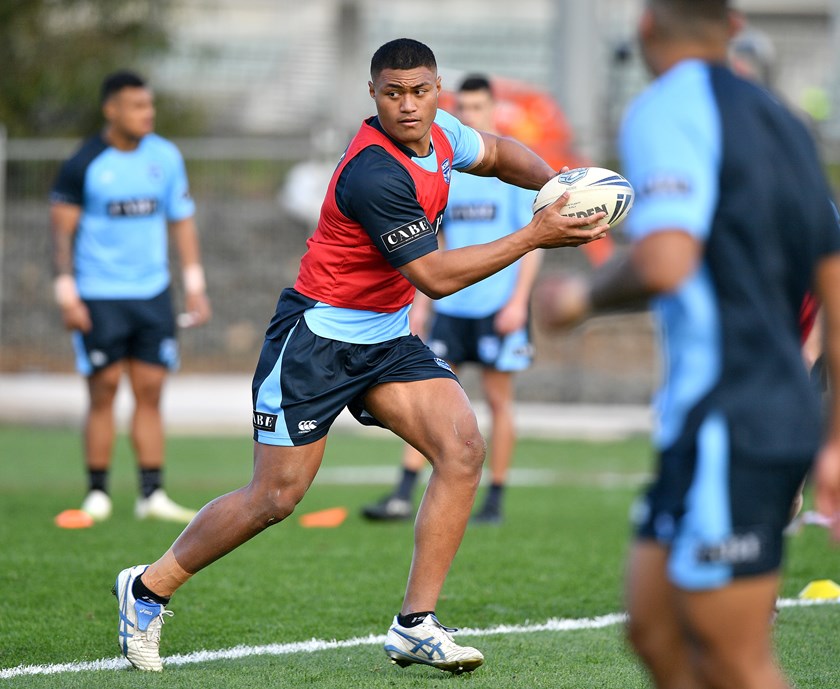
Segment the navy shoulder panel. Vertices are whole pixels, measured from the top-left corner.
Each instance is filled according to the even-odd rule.
[[[419,205],[415,183],[408,171],[386,151],[379,146],[369,146],[357,154],[343,169],[336,185],[336,203],[342,214],[370,229],[402,212],[406,199],[414,200],[417,209],[422,210]]]
[[[51,202],[66,203],[82,206],[84,198],[84,184],[87,168],[109,146],[100,133],[84,141],[78,151],[70,158],[63,163],[51,190],[50,196]]]
[[[409,171],[383,148],[374,145],[367,147],[350,160],[342,171],[335,188],[336,204],[343,215],[361,225],[371,240],[391,265],[396,268],[437,249],[437,241],[432,223],[435,219],[428,219],[418,197],[417,187]],[[393,232],[402,229],[411,230],[415,240],[398,246],[393,245]]]

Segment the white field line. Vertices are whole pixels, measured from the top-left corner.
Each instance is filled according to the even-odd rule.
[[[258,656],[277,656],[295,653],[313,653],[321,651],[345,648],[381,645],[385,642],[385,635],[369,635],[342,640],[330,640],[312,639],[307,641],[256,646],[241,645],[226,649],[197,651],[163,658],[164,665],[171,666]],[[592,618],[564,619],[553,618],[542,623],[514,625],[499,625],[484,629],[462,628],[458,633],[470,636],[487,636],[505,634],[525,634],[550,631],[577,631],[603,628],[623,623],[627,617],[624,613],[613,613]],[[56,674],[128,669],[130,665],[123,657],[91,661],[43,665],[24,665],[0,670],[0,679],[10,679],[23,676]],[[828,600],[779,599],[778,604],[779,608],[805,607],[830,604],[840,604],[840,598]]]

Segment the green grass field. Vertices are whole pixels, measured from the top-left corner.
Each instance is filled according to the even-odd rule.
[[[411,524],[368,525],[358,515],[359,506],[384,494],[383,485],[343,485],[334,480],[339,467],[392,467],[394,477],[401,446],[390,437],[334,435],[330,438],[322,474],[294,515],[196,576],[172,601],[175,616],[164,625],[163,656],[206,650],[383,635],[401,601],[411,550]],[[589,618],[621,611],[622,568],[629,535],[627,512],[651,460],[647,441],[635,439],[622,442],[520,441],[515,460],[517,468],[534,470],[532,484],[509,488],[505,523],[500,527],[470,527],[437,610],[444,624],[483,630],[499,625],[535,625],[552,618]],[[136,522],[131,516],[136,482],[127,440],[120,439],[112,480],[115,514],[110,521],[87,530],[69,531],[54,527],[53,515],[80,502],[83,484],[78,434],[70,431],[0,427],[0,669],[116,658],[117,608],[110,591],[116,573],[125,566],[155,560],[179,533],[177,525]],[[132,670],[104,670],[0,678],[7,687],[354,687],[550,687],[624,689],[649,686],[623,641],[619,624],[598,629],[510,633],[460,638],[481,648],[488,660],[473,675],[452,676],[424,667],[401,669],[389,664],[379,644],[357,644],[343,648],[172,665],[161,675],[140,674]],[[178,501],[196,506],[249,480],[251,446],[248,438],[173,438],[168,443],[167,489]],[[782,609],[775,633],[786,670],[800,689],[840,688],[840,606]],[[791,540],[783,596],[794,597],[811,579],[840,579],[840,551],[828,545],[824,530],[811,526]],[[303,529],[296,515],[339,505],[350,508],[350,518],[337,529]]]

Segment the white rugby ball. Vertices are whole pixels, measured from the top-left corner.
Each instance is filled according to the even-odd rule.
[[[570,170],[553,177],[539,191],[533,205],[534,214],[555,201],[566,191],[570,191],[570,198],[560,213],[570,217],[588,217],[602,211],[608,215],[597,224],[615,226],[628,215],[634,200],[634,191],[632,186],[624,177],[613,171],[596,167],[585,167]]]

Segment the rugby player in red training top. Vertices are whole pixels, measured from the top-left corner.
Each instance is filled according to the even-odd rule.
[[[118,575],[115,588],[120,608],[119,646],[130,662],[142,670],[162,670],[159,647],[162,618],[171,595],[195,573],[290,514],[309,488],[321,464],[328,428],[345,406],[363,423],[384,425],[429,458],[434,469],[416,519],[414,552],[403,603],[388,632],[385,651],[398,664],[422,663],[453,672],[470,671],[484,661],[479,650],[457,645],[434,613],[442,586],[464,532],[480,478],[485,446],[467,398],[450,368],[409,331],[408,314],[416,288],[433,298],[445,296],[495,273],[534,249],[579,245],[602,237],[605,229],[591,226],[605,214],[578,220],[562,216],[563,199],[536,215],[524,228],[494,242],[447,251],[439,250],[435,233],[445,208],[452,169],[496,177],[519,186],[537,190],[556,173],[542,159],[512,140],[477,132],[436,107],[441,85],[433,53],[424,44],[402,38],[383,45],[373,56],[369,89],[378,114],[363,123],[335,171],[295,287],[283,291],[268,330],[253,382],[254,464],[252,482],[207,504],[157,563],[126,568]]]

